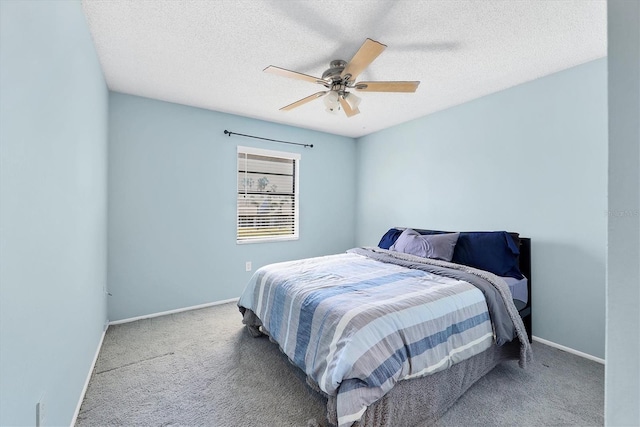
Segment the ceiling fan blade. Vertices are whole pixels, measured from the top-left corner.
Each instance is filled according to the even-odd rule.
[[[351,117],[355,115],[360,113],[359,109],[356,107],[352,108],[344,97],[345,96],[339,96],[339,101],[347,117]]]
[[[280,110],[287,111],[288,111],[295,108],[305,104],[316,99],[325,95],[328,91],[322,91],[314,94],[301,99],[284,107],[280,108]]]
[[[341,77],[345,78],[348,75],[352,76],[348,80],[354,81],[360,73],[370,65],[382,52],[387,47],[385,45],[373,40],[367,38],[363,44],[341,73]]]
[[[354,88],[359,91],[378,92],[415,92],[417,88],[420,83],[419,81],[377,81],[375,82],[358,82]]]
[[[322,84],[322,80],[316,77],[297,72],[274,66],[270,65],[263,70],[265,72],[285,77],[308,81],[312,83],[318,83]]]

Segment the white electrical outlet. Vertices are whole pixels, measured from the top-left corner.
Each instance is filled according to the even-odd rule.
[[[245,267],[245,271],[250,272],[252,269],[252,262],[250,261],[246,261]]]

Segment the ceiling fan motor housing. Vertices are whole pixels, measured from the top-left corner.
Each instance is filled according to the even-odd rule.
[[[341,74],[347,64],[345,60],[334,60],[330,62],[330,68],[325,71],[322,75],[322,80],[330,80],[334,83],[342,79]]]

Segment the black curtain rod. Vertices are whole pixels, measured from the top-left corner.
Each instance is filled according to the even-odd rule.
[[[229,135],[227,136],[236,135],[258,139],[275,142],[294,145],[297,145],[305,147],[313,148],[313,144],[307,144],[278,140],[255,136],[238,133],[233,132],[226,130],[224,130],[224,134]]]

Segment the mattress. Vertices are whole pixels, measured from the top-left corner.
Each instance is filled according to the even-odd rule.
[[[526,277],[521,279],[517,279],[512,277],[501,277],[508,285],[514,300],[519,300],[526,304],[528,303],[528,281]]]

